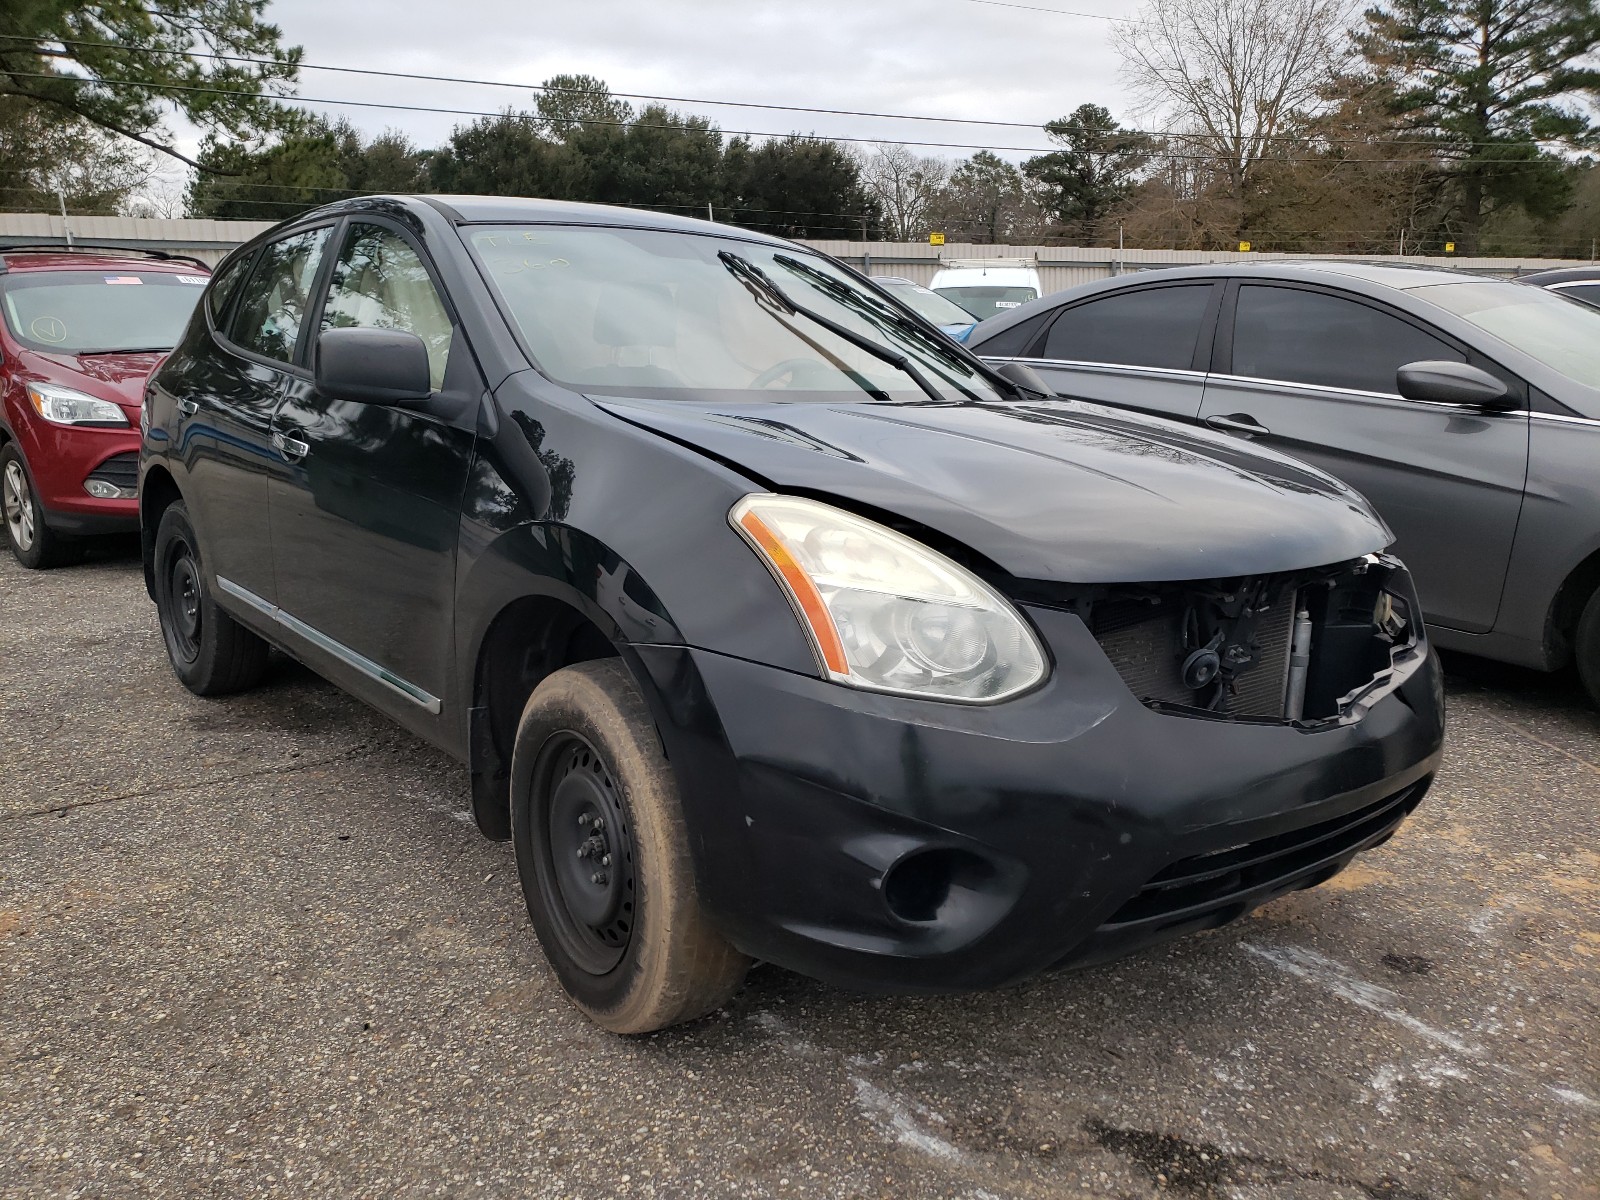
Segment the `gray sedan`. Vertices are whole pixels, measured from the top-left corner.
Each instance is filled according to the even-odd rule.
[[[1136,409],[1229,432],[1288,452],[1336,475],[1372,500],[1396,534],[1395,550],[1412,568],[1437,644],[1543,670],[1557,670],[1576,658],[1585,686],[1600,703],[1600,312],[1534,287],[1447,271],[1353,263],[1309,262],[1220,265],[1155,271],[1105,280],[1046,297],[977,326],[968,346],[989,360],[1028,363],[1062,396]]]

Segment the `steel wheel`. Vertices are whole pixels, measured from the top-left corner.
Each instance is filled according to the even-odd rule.
[[[512,841],[531,924],[564,990],[580,1009],[605,1028],[624,1034],[644,1033],[702,1016],[726,1001],[738,987],[750,963],[712,925],[700,901],[693,871],[687,823],[650,709],[626,665],[617,657],[574,664],[551,673],[530,695],[518,724],[509,784]]]
[[[151,568],[160,627],[171,665],[182,683],[197,695],[220,695],[247,689],[258,681],[266,664],[267,644],[215,604],[206,587],[204,568],[198,540],[183,503],[179,501],[170,504],[160,515],[152,552]]]
[[[14,545],[24,553],[32,549],[37,533],[37,513],[34,505],[31,486],[19,461],[13,458],[6,463],[3,479],[0,479],[0,497],[9,534]]]
[[[202,631],[201,594],[198,565],[191,547],[185,541],[175,541],[170,548],[166,566],[165,582],[170,602],[161,609],[163,629],[175,657],[192,664],[200,653]]]
[[[545,870],[540,872],[541,892],[562,945],[577,965],[592,975],[603,975],[615,968],[627,952],[635,920],[636,883],[633,845],[627,817],[610,770],[589,742],[576,733],[564,732],[552,737],[543,749],[535,776],[535,801],[547,832]]]

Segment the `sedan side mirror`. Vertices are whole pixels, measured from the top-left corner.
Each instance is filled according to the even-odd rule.
[[[319,334],[314,352],[314,379],[317,390],[329,398],[381,405],[406,406],[427,400],[432,394],[431,375],[426,344],[412,332],[372,328],[333,328]]]
[[[1491,410],[1515,409],[1519,403],[1503,381],[1481,369],[1464,363],[1446,360],[1425,360],[1404,365],[1397,370],[1397,390],[1402,397],[1416,401],[1470,406]]]

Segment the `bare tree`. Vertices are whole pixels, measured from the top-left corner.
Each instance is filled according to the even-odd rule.
[[[1139,16],[1113,33],[1126,78],[1142,102],[1144,111],[1170,123],[1176,136],[1169,144],[1174,154],[1190,153],[1210,166],[1236,216],[1236,228],[1242,232],[1250,189],[1260,164],[1282,153],[1297,124],[1327,106],[1324,98],[1348,55],[1348,0],[1151,0]]]
[[[917,156],[902,144],[876,144],[872,151],[862,156],[861,165],[862,182],[880,204],[886,233],[890,240],[902,241],[918,240],[928,232],[929,215],[949,179],[951,165],[938,158]]]

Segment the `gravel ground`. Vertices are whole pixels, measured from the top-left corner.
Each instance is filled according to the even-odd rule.
[[[1100,969],[972,997],[908,1000],[857,997],[763,966],[727,1009],[689,1028],[627,1041],[597,1031],[564,1002],[528,926],[508,847],[481,840],[465,815],[465,774],[451,762],[288,661],[259,690],[219,702],[190,697],[171,676],[133,552],[121,548],[77,569],[33,574],[0,562],[0,1195],[29,1196],[953,1197],[969,1200],[1070,1195],[1419,1200],[1600,1197],[1600,722],[1571,683],[1463,660],[1451,664],[1448,764],[1429,800],[1397,838],[1324,887],[1278,901],[1234,926]]]

